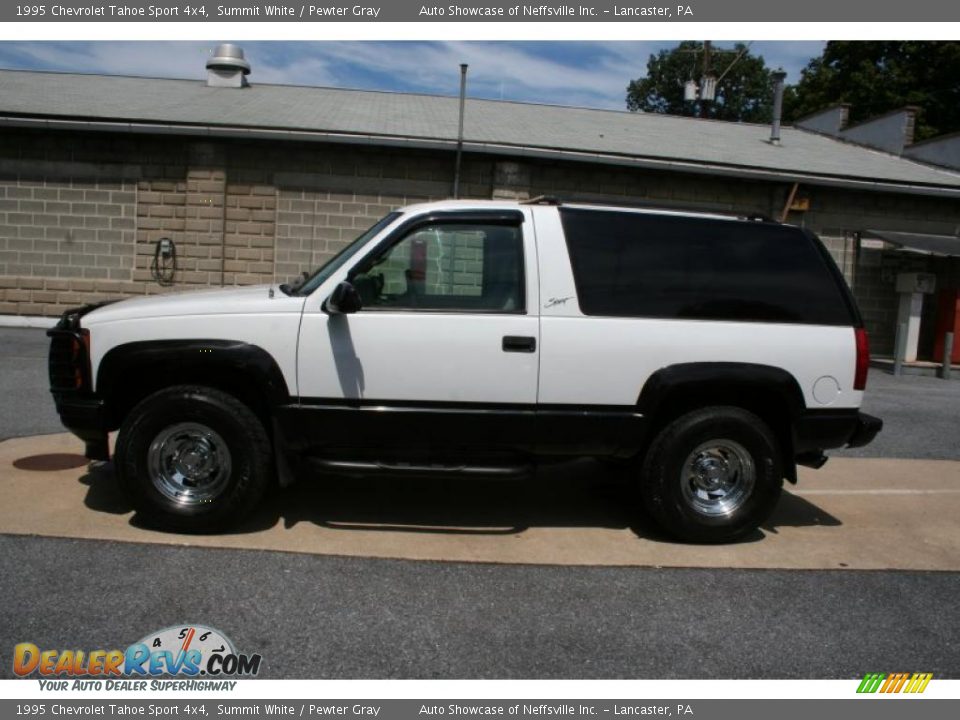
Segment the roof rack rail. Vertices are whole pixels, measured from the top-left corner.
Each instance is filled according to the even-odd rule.
[[[666,200],[602,200],[594,199],[582,200],[571,198],[566,201],[574,205],[620,207],[634,209],[640,209],[684,212],[726,216],[756,222],[778,223],[779,222],[768,215],[755,209],[744,209],[720,208]]]
[[[520,202],[521,205],[540,205],[559,206],[563,203],[558,197],[550,195],[541,195]]]
[[[742,210],[723,208],[713,208],[705,206],[666,200],[631,201],[613,200],[608,201],[595,199],[583,200],[572,198],[567,201],[572,204],[631,208],[636,209],[663,210],[728,216],[753,222],[780,223],[769,215],[756,210]],[[520,202],[521,205],[562,206],[563,202],[555,195],[540,195]]]

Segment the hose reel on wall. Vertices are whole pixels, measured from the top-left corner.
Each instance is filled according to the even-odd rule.
[[[150,268],[153,279],[161,286],[170,286],[174,284],[174,279],[177,268],[176,247],[172,239],[164,237],[156,241],[154,253]]]

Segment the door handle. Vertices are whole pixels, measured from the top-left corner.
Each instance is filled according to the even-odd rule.
[[[522,336],[504,336],[502,340],[502,350],[505,352],[518,352],[533,353],[536,349],[536,340],[534,337]]]

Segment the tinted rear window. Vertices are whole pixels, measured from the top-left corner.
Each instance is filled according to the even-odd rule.
[[[854,321],[828,257],[799,229],[779,225],[638,213],[560,208],[560,213],[570,254],[582,313],[593,315],[850,325]]]

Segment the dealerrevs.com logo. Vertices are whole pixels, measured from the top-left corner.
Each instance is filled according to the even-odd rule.
[[[233,644],[224,634],[210,627],[195,624],[169,627],[148,635],[124,649],[66,650],[42,649],[30,641],[15,645],[13,669],[16,676],[25,677],[36,674],[42,678],[106,679],[110,686],[104,689],[146,689],[144,682],[132,687],[126,682],[110,682],[116,678],[156,678],[160,677],[193,678],[200,676],[211,678],[252,677],[259,673],[262,660],[262,655],[238,653]],[[68,689],[64,681],[51,689]]]

